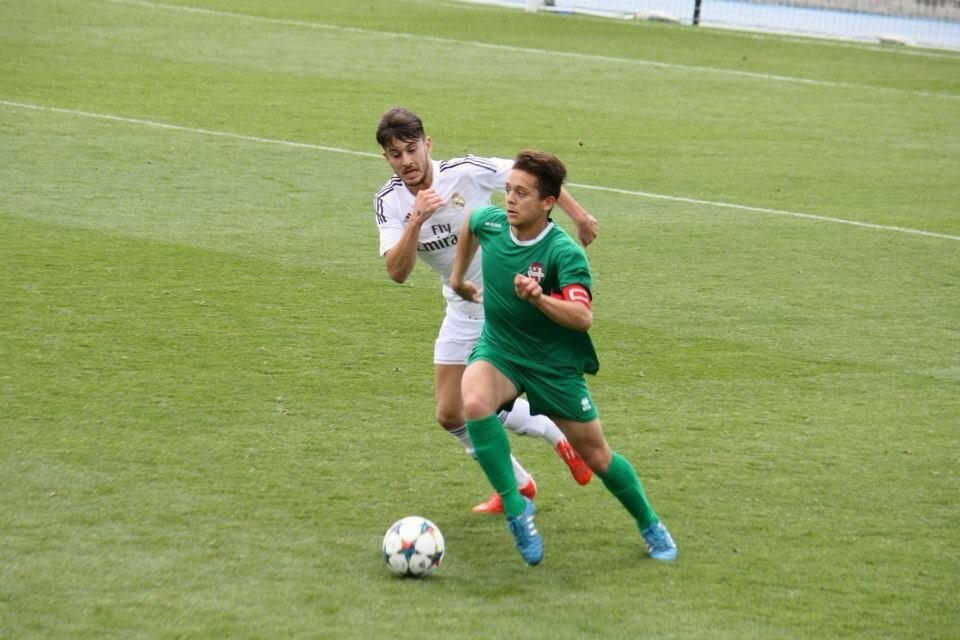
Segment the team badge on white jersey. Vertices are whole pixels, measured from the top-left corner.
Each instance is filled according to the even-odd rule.
[[[451,197],[451,203],[455,209],[463,209],[465,206],[465,200],[463,196],[459,193],[455,192]]]

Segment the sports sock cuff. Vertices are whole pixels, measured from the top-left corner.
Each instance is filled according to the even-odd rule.
[[[637,477],[630,463],[618,453],[614,451],[610,462],[605,472],[597,474],[608,487],[611,485],[618,486],[631,483],[632,477]]]
[[[502,431],[502,425],[499,419],[492,414],[486,417],[476,420],[467,420],[466,427],[475,447],[479,447],[491,441],[497,441],[503,436]]]

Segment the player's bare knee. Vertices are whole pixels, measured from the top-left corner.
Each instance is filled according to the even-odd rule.
[[[493,413],[494,409],[488,407],[489,403],[485,402],[482,398],[473,394],[469,393],[464,396],[464,412],[467,420],[478,420],[484,418]]]
[[[601,474],[606,472],[611,461],[612,453],[608,447],[600,446],[587,446],[578,451],[586,464],[594,473]]]
[[[438,408],[435,416],[438,424],[447,431],[453,430],[463,426],[465,423],[465,417],[461,412],[444,410],[445,409]]]

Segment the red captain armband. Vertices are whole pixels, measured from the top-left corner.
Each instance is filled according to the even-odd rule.
[[[583,303],[587,308],[592,309],[592,304],[589,290],[585,287],[579,284],[573,284],[563,288],[562,293],[553,292],[550,296],[556,299]]]

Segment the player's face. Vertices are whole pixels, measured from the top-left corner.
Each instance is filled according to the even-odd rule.
[[[538,188],[538,180],[534,175],[514,168],[508,175],[505,190],[505,206],[509,223],[517,231],[533,231],[535,236],[546,225],[547,215],[555,203],[555,199],[551,196],[541,198]]]
[[[415,193],[422,188],[428,188],[432,182],[432,166],[430,158],[430,152],[432,144],[429,137],[412,140],[391,139],[384,147],[384,156],[397,176]]]

